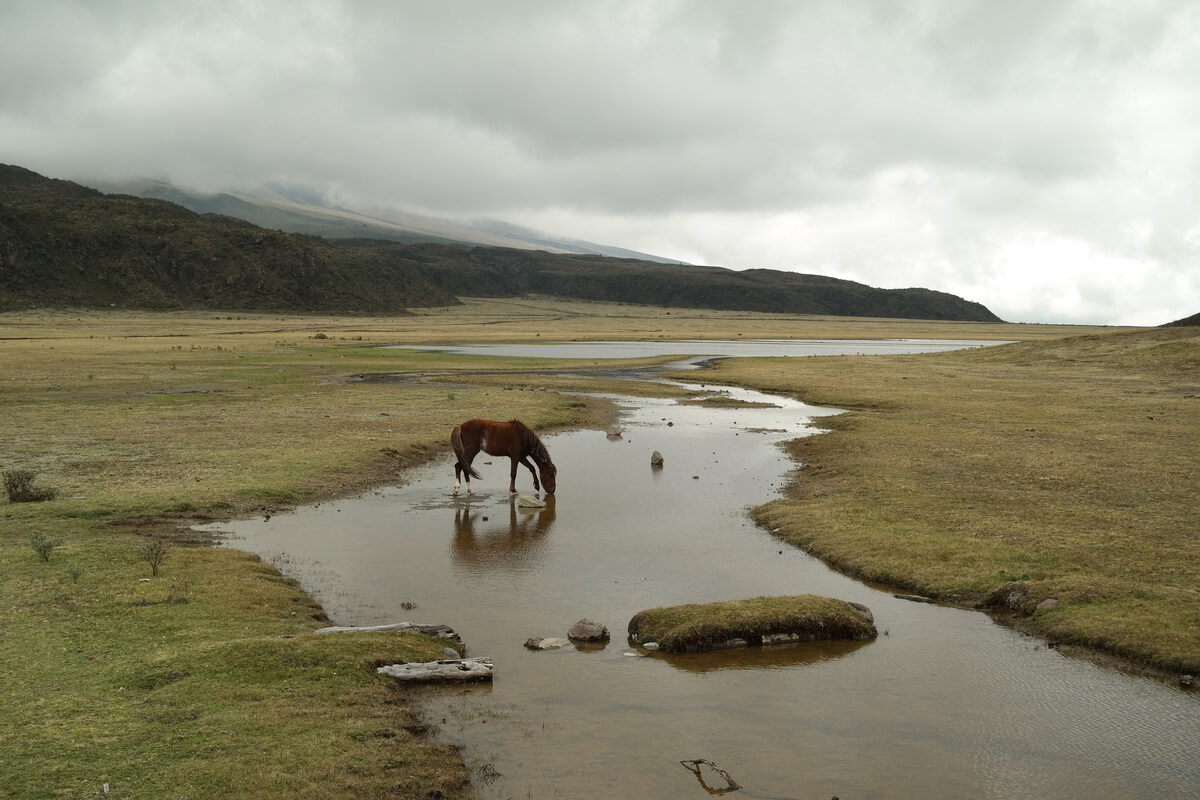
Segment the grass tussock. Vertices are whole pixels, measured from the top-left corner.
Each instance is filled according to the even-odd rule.
[[[756,510],[756,517],[778,536],[851,573],[950,601],[998,607],[1056,640],[1094,647],[1167,670],[1200,671],[1200,518],[1194,492],[1200,478],[1200,451],[1189,444],[1200,440],[1200,334],[1193,328],[1079,337],[944,354],[887,357],[725,361],[717,369],[721,380],[794,395],[813,403],[853,409],[850,414],[826,419],[833,433],[793,442],[791,452],[803,464],[785,498]],[[1037,607],[1051,597],[1059,602],[1053,608]]]
[[[792,635],[803,641],[838,639],[870,639],[878,635],[869,615],[840,600],[812,595],[764,597],[733,601],[675,606],[641,611],[630,620],[628,630],[630,637],[637,642],[657,642],[662,650],[673,653],[700,652],[722,647],[731,640],[740,639],[752,644],[761,644],[764,637],[776,635]]]

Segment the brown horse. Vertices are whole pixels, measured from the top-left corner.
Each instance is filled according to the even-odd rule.
[[[544,486],[547,494],[554,494],[556,487],[556,469],[545,446],[534,432],[518,419],[505,422],[478,419],[472,419],[455,427],[451,435],[451,443],[456,456],[454,495],[459,493],[461,477],[465,476],[468,494],[474,494],[469,479],[483,477],[472,465],[473,458],[481,451],[494,456],[506,456],[511,459],[510,492],[516,494],[515,480],[519,463],[527,466],[533,477],[535,492]],[[537,464],[537,471],[530,460]]]

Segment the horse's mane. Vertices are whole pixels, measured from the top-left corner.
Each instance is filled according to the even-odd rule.
[[[552,464],[548,451],[535,432],[520,420],[514,419],[509,421],[519,432],[526,449],[531,457],[540,464]]]

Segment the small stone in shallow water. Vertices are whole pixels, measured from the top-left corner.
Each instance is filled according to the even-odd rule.
[[[556,649],[570,644],[570,640],[560,637],[533,637],[525,641],[524,645],[527,649],[536,650]]]

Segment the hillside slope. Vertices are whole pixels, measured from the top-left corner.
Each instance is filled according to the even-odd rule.
[[[36,307],[202,308],[356,313],[397,313],[411,307],[455,304],[458,296],[510,296],[532,293],[578,299],[665,306],[807,314],[999,322],[986,307],[949,294],[925,289],[883,290],[844,280],[772,270],[741,271],[602,256],[440,242],[404,243],[365,239],[330,239],[263,228],[221,214],[200,214],[168,201],[102,193],[67,181],[49,179],[19,167],[0,165],[0,310]]]
[[[394,245],[389,248],[422,265],[422,273],[444,290],[459,296],[503,296],[532,293],[579,299],[673,307],[826,315],[997,322],[1001,321],[987,307],[950,294],[921,288],[889,290],[829,277],[762,269],[735,271],[719,267],[653,263],[639,260],[486,247],[470,248],[430,244],[422,245]]]
[[[69,182],[47,179],[18,167],[0,166],[0,310],[38,306],[107,306],[156,309],[206,308],[396,313],[408,307],[455,303],[455,299],[429,282],[398,255],[378,248],[339,249],[318,238],[263,229],[229,217],[196,214],[172,203],[102,193]]]

